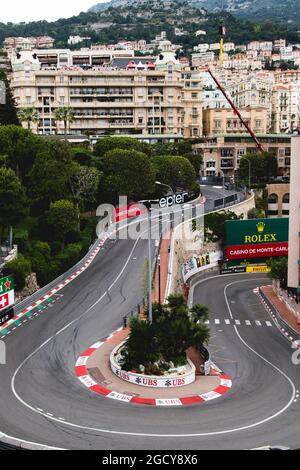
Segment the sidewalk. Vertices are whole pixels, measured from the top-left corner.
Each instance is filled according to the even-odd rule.
[[[159,271],[159,266],[157,265],[156,271],[154,277],[154,285],[153,289],[152,298],[153,302],[158,303],[160,299],[161,303],[163,303],[165,296],[166,289],[167,285],[168,272],[169,264],[169,249],[171,242],[172,233],[168,232],[163,238],[161,242],[160,251],[160,274]],[[160,285],[160,298],[159,300],[159,283]],[[158,282],[160,277],[160,283]]]
[[[261,287],[261,289],[270,302],[276,309],[280,315],[283,320],[292,328],[297,332],[300,334],[300,324],[297,323],[297,319],[282,300],[275,294],[271,285],[267,286],[265,286]]]

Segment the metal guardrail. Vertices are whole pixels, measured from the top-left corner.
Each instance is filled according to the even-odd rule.
[[[83,265],[88,259],[99,243],[99,239],[97,239],[83,258],[79,261],[67,271],[65,272],[45,286],[40,289],[30,296],[15,305],[14,310],[15,313],[21,311],[29,306],[36,300],[37,300],[44,295],[54,287],[61,283],[65,278],[73,274],[77,270],[83,266]]]
[[[300,333],[295,330],[283,319],[274,305],[270,302],[268,298],[260,288],[259,290],[260,294],[263,299],[269,307],[274,314],[279,325],[289,334],[296,340],[300,340]]]

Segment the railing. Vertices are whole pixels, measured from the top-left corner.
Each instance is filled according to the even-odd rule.
[[[260,294],[263,299],[270,309],[274,314],[278,323],[280,326],[282,328],[292,337],[296,340],[300,341],[300,333],[295,330],[283,319],[278,311],[274,305],[270,302],[268,298],[260,288],[259,290]]]

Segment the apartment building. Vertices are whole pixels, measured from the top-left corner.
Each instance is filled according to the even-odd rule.
[[[287,70],[283,71],[279,70],[274,72],[274,79],[276,84],[283,84],[296,83],[300,81],[300,70]]]
[[[272,102],[272,93],[274,80],[272,76],[268,75],[260,78],[258,74],[253,73],[244,78],[242,78],[238,81],[233,82],[228,86],[228,90],[234,102],[238,109],[243,110],[246,108],[264,108],[267,112],[267,117],[266,130],[267,132],[271,130]]]
[[[20,37],[9,37],[4,40],[4,48],[9,52],[16,50],[32,50],[36,48],[53,48],[54,43],[54,39],[49,36],[40,36],[38,37],[26,37],[28,38]]]
[[[201,74],[197,71],[192,71],[188,69],[182,73],[183,88],[182,93],[183,115],[184,132],[184,137],[193,138],[201,136],[203,131],[202,112],[203,108],[202,85]]]
[[[288,287],[296,289],[298,301],[299,300],[300,288],[300,243],[299,239],[300,231],[300,218],[299,197],[300,175],[299,155],[300,153],[300,136],[293,136],[291,145],[292,149],[292,161],[290,187],[290,206],[289,229],[289,242],[288,265]]]
[[[207,65],[211,65],[215,60],[215,53],[212,51],[209,51],[205,52],[201,52],[193,54],[192,55],[192,66],[199,67],[203,67]]]
[[[299,85],[295,83],[291,84],[282,84],[274,85],[272,95],[272,132],[278,133],[285,132],[290,132],[299,128],[300,120],[300,92]]]
[[[30,60],[29,54],[16,60],[13,64],[13,71],[11,75],[11,87],[19,108],[34,107],[39,113],[39,122],[30,124],[35,133],[52,135],[64,133],[64,124],[54,120],[54,110],[61,106],[71,107],[74,113],[74,120],[68,124],[68,133],[75,135],[87,133],[100,135],[104,133],[158,135],[169,134],[188,137],[202,135],[202,100],[199,76],[191,73],[183,75],[179,62],[168,60],[167,53],[165,65],[162,56],[157,61],[156,70],[126,70],[108,66],[86,67],[86,62],[81,68],[78,63],[74,68],[75,55],[71,54],[73,66],[55,66],[53,59],[60,64],[64,63],[60,51],[49,51],[47,58],[51,57],[46,68],[44,60],[45,56],[33,55]],[[89,53],[84,56],[89,59],[95,57]]]
[[[262,61],[258,59],[249,59],[246,54],[240,53],[239,53],[224,59],[223,63],[223,67],[228,69],[245,70],[258,70],[262,69]]]
[[[36,49],[31,52],[22,52],[18,55],[13,55],[11,58],[13,70],[23,69],[26,63],[28,68],[32,68],[32,64],[37,64],[42,69],[73,68],[71,67],[77,68],[88,69],[100,67],[110,64],[113,58],[122,58],[129,59],[134,57],[134,50],[121,50],[99,49],[95,50],[82,48],[80,51],[72,51],[68,49],[42,49],[40,50]]]
[[[253,153],[257,152],[257,148],[252,138],[248,134],[242,133],[234,135],[226,134],[200,139],[194,146],[194,151],[203,156],[203,163],[201,173],[201,177],[220,176],[223,174],[226,176],[235,177],[235,172],[239,167],[240,158],[248,153]],[[283,135],[264,134],[264,135],[257,134],[258,138],[265,150],[276,156],[278,164],[278,176],[290,176],[291,154],[291,136]]]
[[[223,108],[219,109],[203,109],[203,134],[207,136],[211,136],[219,134],[238,134],[244,131],[245,128],[232,108]],[[267,131],[267,124],[268,118],[267,109],[257,107],[253,108],[249,107],[242,110],[242,115],[244,119],[256,133],[265,134]]]

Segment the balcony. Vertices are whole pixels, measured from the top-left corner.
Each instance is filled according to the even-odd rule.
[[[221,160],[221,169],[233,169],[234,167],[233,161],[229,160]]]

